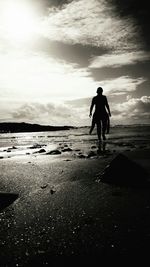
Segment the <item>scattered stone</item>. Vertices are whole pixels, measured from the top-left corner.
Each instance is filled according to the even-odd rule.
[[[88,158],[90,158],[94,156],[98,156],[97,155],[94,151],[90,151],[87,157]]]
[[[52,194],[54,194],[56,191],[57,190],[51,189],[50,192]]]
[[[57,150],[53,150],[48,152],[47,151],[46,155],[54,155],[61,154],[61,151]]]
[[[66,159],[63,161],[71,161],[71,159]]]
[[[39,148],[43,147],[39,144],[36,144],[30,147],[28,148],[33,149]]]
[[[86,156],[82,154],[79,154],[78,157],[81,158],[86,158]]]
[[[0,156],[0,159],[3,159],[5,157]]]
[[[13,146],[12,145],[12,149],[17,149],[17,147]]]
[[[45,153],[47,151],[45,149],[41,149],[37,152],[40,153]]]
[[[66,144],[64,144],[64,147],[68,147],[68,145]]]
[[[90,149],[95,149],[97,147],[94,145],[90,147],[92,148]]]
[[[43,186],[42,184],[41,189],[44,189],[49,185],[47,184],[44,185]]]
[[[26,155],[30,155],[31,154],[27,152]]]
[[[72,149],[68,147],[69,148],[66,148],[62,149],[62,152],[68,152],[72,151]]]

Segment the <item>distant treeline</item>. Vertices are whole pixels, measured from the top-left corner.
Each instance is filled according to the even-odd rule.
[[[9,133],[26,132],[33,132],[50,131],[67,130],[75,128],[76,127],[70,126],[51,126],[45,125],[33,124],[27,123],[21,122],[23,123],[4,122],[5,123],[0,123],[0,133],[6,133],[11,132]]]

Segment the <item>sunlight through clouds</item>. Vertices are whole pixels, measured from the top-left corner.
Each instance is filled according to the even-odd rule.
[[[54,124],[55,122],[69,124],[73,121],[78,125],[88,124],[89,120],[88,116],[90,99],[96,94],[96,88],[101,85],[104,89],[104,93],[112,100],[111,106],[114,111],[112,121],[123,119],[125,114],[134,106],[132,100],[136,101],[135,106],[143,102],[144,108],[147,107],[144,98],[142,99],[144,93],[147,98],[149,93],[146,88],[143,94],[144,82],[147,82],[146,86],[149,88],[149,76],[148,69],[150,62],[150,53],[148,49],[145,49],[142,38],[141,28],[134,16],[129,15],[121,16],[112,1],[100,0],[54,1],[12,0],[0,0],[0,68],[1,72],[0,79],[0,120],[23,120],[40,123],[50,123],[50,118]],[[117,98],[122,101],[119,107]],[[122,108],[125,102],[125,107],[126,111]],[[122,112],[119,115],[117,109]],[[60,114],[64,112],[65,117]]]
[[[53,58],[48,58],[42,54],[37,54],[28,53],[22,54],[18,53],[18,55],[16,54],[0,55],[0,67],[3,71],[0,77],[0,83],[3,88],[7,88],[8,93],[6,97],[16,97],[17,99],[21,98],[33,98],[33,100],[38,99],[42,101],[47,101],[48,98],[69,99],[76,97],[78,98],[87,96],[85,94],[92,94],[92,89],[95,85],[92,78],[88,77],[88,71],[85,69],[76,69],[74,65],[68,64],[64,62],[56,62]]]
[[[21,43],[25,43],[33,40],[34,36],[38,31],[39,23],[38,18],[38,14],[36,14],[36,11],[31,3],[23,1],[13,0],[15,1],[7,0],[6,1],[2,1],[0,4],[0,17],[1,29],[3,32],[6,39],[10,42],[15,45],[17,45]]]

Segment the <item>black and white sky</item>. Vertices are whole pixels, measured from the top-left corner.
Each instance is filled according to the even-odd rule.
[[[97,87],[102,86],[109,103],[112,115],[111,120],[112,124],[150,123],[150,95],[149,91],[150,85],[150,18],[149,14],[150,10],[147,0],[52,0],[0,0],[0,121],[12,121],[56,125],[74,125],[78,126],[90,124],[89,113],[89,108],[92,97],[96,94]]]

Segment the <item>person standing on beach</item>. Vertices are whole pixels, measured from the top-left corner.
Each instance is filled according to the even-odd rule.
[[[96,123],[97,127],[97,133],[99,141],[101,141],[101,126],[102,128],[102,134],[103,140],[106,140],[105,134],[107,128],[107,134],[109,131],[109,118],[111,115],[110,109],[108,103],[107,98],[104,94],[103,96],[103,89],[100,87],[98,87],[97,90],[97,96],[93,97],[90,108],[90,112],[89,117],[91,117],[92,115],[92,111],[94,106],[95,106],[95,110],[92,118],[92,123],[89,134],[91,134],[95,126]]]

